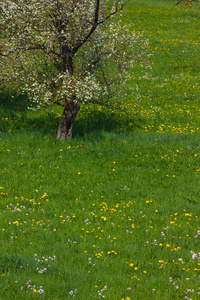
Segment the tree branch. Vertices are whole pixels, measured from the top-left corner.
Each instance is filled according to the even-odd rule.
[[[78,42],[73,49],[72,54],[73,52],[73,55],[77,52],[80,47],[85,43],[95,30],[98,24],[99,10],[99,8],[100,0],[97,0],[96,2],[94,18],[94,21],[90,30],[81,41]]]
[[[176,4],[176,5],[180,4],[183,0],[179,0]]]
[[[92,23],[88,21],[92,26],[89,32],[85,35],[83,39],[76,44],[72,51],[73,55],[77,52],[80,47],[86,42],[95,30],[97,26],[106,22],[109,18],[117,13],[122,10],[129,0],[128,0],[124,3],[121,3],[120,8],[118,8],[119,0],[116,3],[115,11],[111,13],[102,20],[99,22],[98,23],[99,16],[99,12],[100,0],[97,0],[96,3],[94,18],[94,22]]]
[[[64,107],[64,104],[63,104],[58,101],[53,101],[52,104],[56,104],[60,106]]]
[[[34,45],[36,46],[22,47],[17,47],[10,50],[6,53],[1,53],[0,51],[0,55],[3,56],[7,57],[8,56],[12,53],[13,53],[20,50],[28,51],[29,50],[35,50],[40,49],[44,50],[45,48],[44,46],[40,45]]]
[[[128,112],[134,115],[138,114],[136,113],[138,112],[132,112],[126,109],[123,109],[115,106],[108,103],[101,102],[96,100],[89,100],[89,103],[91,103],[106,107],[112,109],[117,110],[123,112]]]
[[[98,22],[97,26],[98,25],[99,25],[106,22],[109,18],[117,13],[122,10],[129,0],[127,0],[126,3],[121,3],[121,5],[119,9],[118,8],[118,2],[116,3],[116,7],[114,12],[111,13],[102,20],[103,21]]]

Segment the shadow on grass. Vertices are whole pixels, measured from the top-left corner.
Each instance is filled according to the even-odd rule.
[[[141,123],[144,121],[137,116],[133,116],[127,115],[124,113],[120,114],[119,112],[111,113],[111,111],[110,110],[100,111],[96,108],[97,109],[93,109],[89,112],[79,116],[75,122],[74,127],[74,135],[84,136],[89,134],[97,136],[101,134],[103,132],[113,132],[117,133],[124,130],[129,131],[133,131],[133,127],[138,129],[138,128],[142,127]]]
[[[0,112],[2,120],[0,126],[0,132],[6,132],[16,130],[29,130],[38,131],[44,135],[50,135],[55,138],[56,136],[60,118],[58,111],[56,112],[57,107],[47,107],[36,112],[28,110],[28,108],[32,103],[23,95],[12,94],[4,90],[1,90],[0,97]],[[132,116],[122,113],[117,112],[113,113],[109,109],[104,109],[101,111],[97,108],[92,107],[92,108],[84,111],[80,111],[74,123],[73,136],[76,137],[81,137],[89,135],[93,137],[100,137],[102,132],[119,132],[124,130],[128,131],[133,130],[133,127],[138,128],[144,126],[144,120],[137,116]]]
[[[13,91],[9,91],[2,87],[0,87],[0,108],[2,112],[4,109],[4,113],[8,112],[11,114],[15,115],[16,112],[25,112],[31,104],[31,102],[25,95],[19,94]]]

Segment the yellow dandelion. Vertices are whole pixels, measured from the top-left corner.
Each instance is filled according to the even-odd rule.
[[[131,263],[128,265],[132,267],[132,266],[135,264]]]

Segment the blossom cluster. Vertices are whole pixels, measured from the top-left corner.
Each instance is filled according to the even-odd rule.
[[[55,1],[35,0],[30,2],[7,0],[0,4],[1,13],[0,22],[3,29],[2,34],[4,45],[0,52],[3,58],[0,63],[2,69],[1,80],[14,83],[21,93],[27,94],[34,103],[36,109],[45,104],[55,103],[61,105],[70,99],[83,103],[93,102],[107,105],[113,99],[114,104],[122,104],[124,95],[120,92],[131,75],[129,71],[136,61],[143,63],[148,42],[141,34],[137,35],[130,25],[122,25],[122,17],[121,12],[125,2],[113,0],[109,5],[106,1],[100,1],[98,6],[96,1],[91,0],[73,1]]]

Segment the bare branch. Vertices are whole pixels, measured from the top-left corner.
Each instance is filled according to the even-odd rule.
[[[123,109],[116,106],[112,105],[108,103],[102,102],[95,100],[91,100],[88,102],[95,104],[106,107],[112,109],[117,110],[121,112],[127,113],[127,112],[131,114],[135,115],[138,113],[136,112],[132,112],[126,109]]]
[[[119,9],[118,7],[118,3],[116,3],[116,7],[115,11],[111,13],[107,16],[101,21],[96,25],[99,25],[106,22],[109,18],[117,13],[123,9],[124,9],[125,6],[129,0],[125,3],[121,3],[121,5]]]

